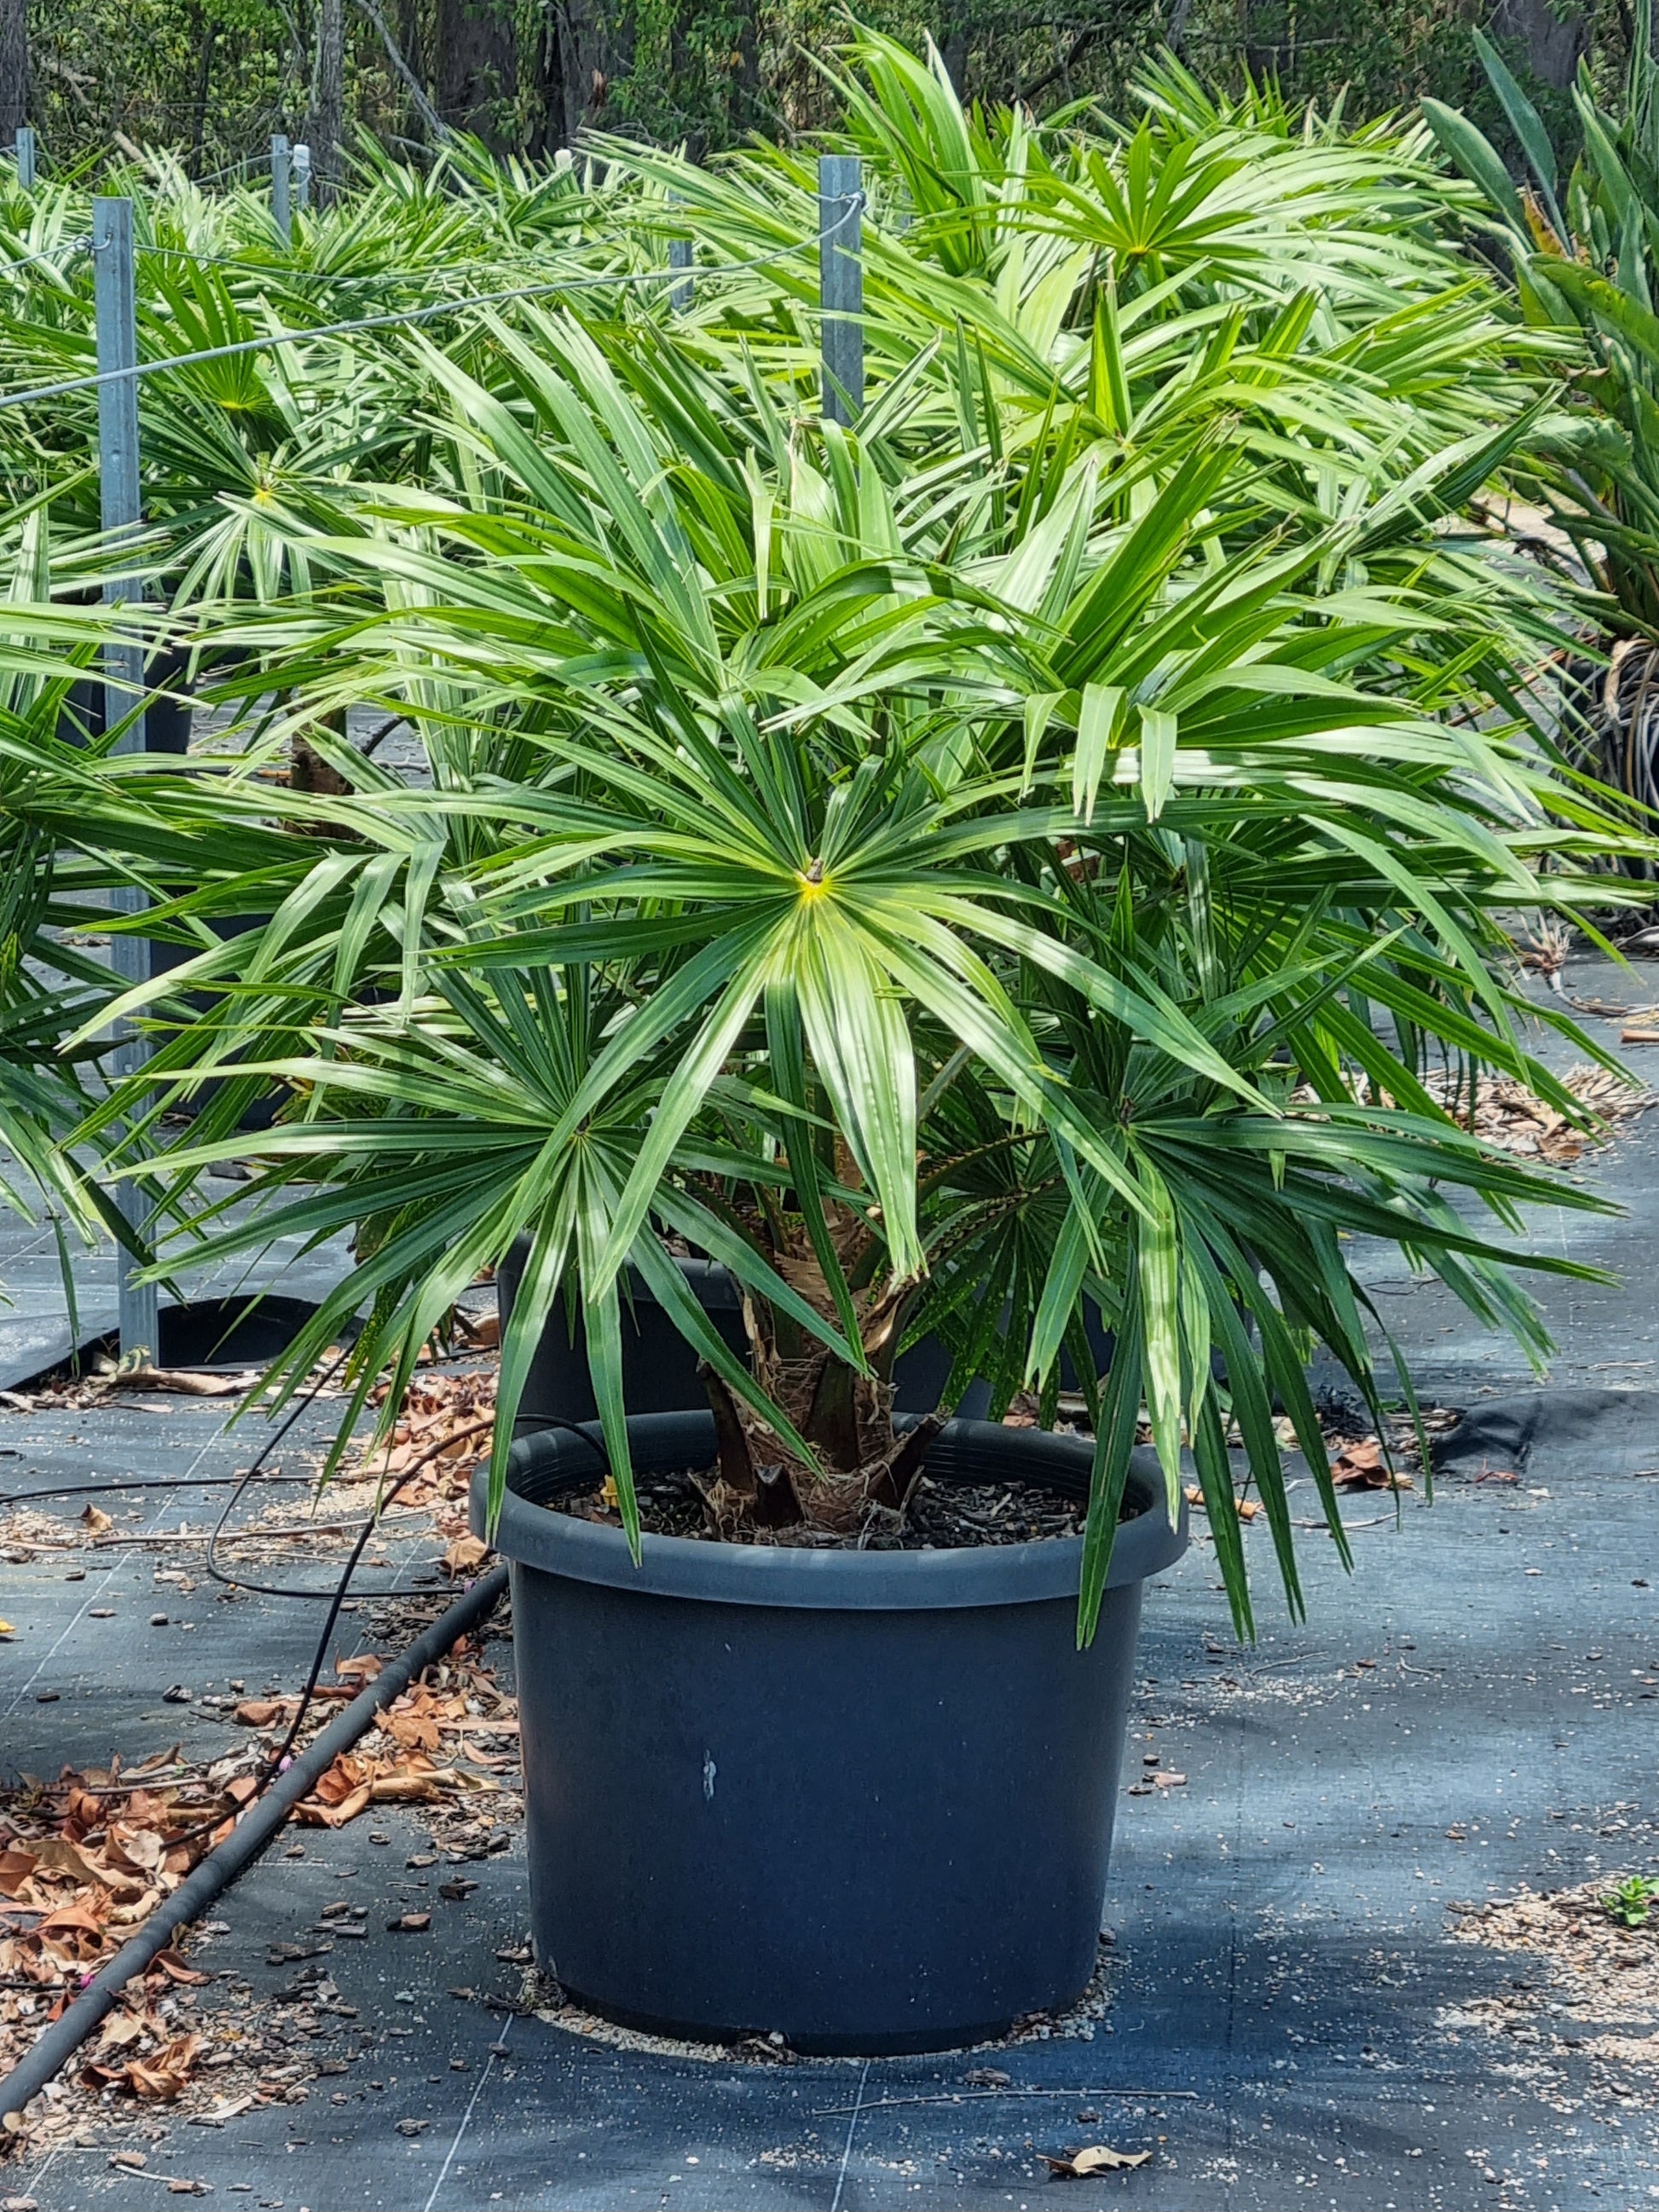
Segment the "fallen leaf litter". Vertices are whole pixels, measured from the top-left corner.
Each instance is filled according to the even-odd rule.
[[[298,1705],[295,1697],[200,1698],[245,1732],[218,1757],[188,1760],[178,1745],[132,1763],[114,1753],[106,1766],[33,1777],[0,1792],[0,2072],[4,2072],[233,1826],[256,1796]],[[133,1983],[65,2075],[7,2135],[33,2148],[113,2117],[121,2104],[176,2108],[198,2124],[219,2125],[251,2107],[301,2099],[319,2069],[312,2043],[321,2015],[356,2018],[321,1967],[313,1967],[263,2009],[242,1990],[228,2010],[197,1998],[215,1980],[182,1937]],[[517,1784],[517,1713],[474,1639],[465,1639],[392,1704],[351,1752],[337,1759],[295,1812],[298,1824],[335,1829],[386,1803],[417,1804],[434,1846],[458,1863],[506,1845],[522,1811]],[[465,1534],[465,1497],[479,1440],[458,1435],[493,1398],[493,1374],[422,1376],[407,1398],[390,1447],[340,1479],[372,1497],[388,1474],[448,1442],[409,1489],[452,1553]],[[302,1744],[380,1672],[375,1653],[343,1655],[313,1702]],[[376,1632],[405,1644],[446,1601],[405,1596],[367,1611]],[[325,1955],[353,1924],[331,1915],[327,1940],[274,1949],[272,1965]],[[92,1506],[81,1517],[80,1540],[95,1551],[106,1540],[112,1517]],[[418,1939],[432,1916],[414,1911],[399,1917],[399,1930]],[[185,1594],[194,1587],[187,1573],[166,1570],[167,1584]],[[469,1572],[477,1558],[463,1549],[450,1571]],[[306,2055],[296,2065],[286,2053],[297,2042]]]

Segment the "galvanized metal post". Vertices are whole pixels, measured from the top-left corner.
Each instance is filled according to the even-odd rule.
[[[26,125],[18,127],[15,136],[14,149],[18,185],[26,190],[33,190],[36,180],[38,147],[35,130]]]
[[[669,294],[671,306],[676,312],[685,313],[692,307],[694,295],[694,280],[689,276],[671,283]],[[689,270],[692,268],[692,241],[689,239],[673,239],[669,245],[670,267]]]
[[[825,419],[849,427],[862,411],[864,376],[863,278],[861,254],[861,164],[855,155],[821,155],[818,173],[820,248],[821,350],[823,368],[823,412]]]
[[[301,141],[292,147],[293,201],[295,208],[302,212],[308,207],[312,174],[312,155],[309,145]]]
[[[98,198],[94,204],[94,304],[97,368],[100,374],[114,378],[98,386],[101,523],[106,541],[134,535],[142,524],[137,377],[125,374],[137,366],[132,202],[129,198]],[[104,648],[106,727],[132,719],[115,745],[119,752],[145,748],[145,719],[138,708],[146,690],[143,649],[136,642],[115,642]],[[133,1281],[139,1263],[122,1247],[117,1254],[120,1353],[154,1362],[158,1346],[156,1286]],[[137,936],[116,935],[111,940],[111,966],[125,981],[145,981],[150,975],[150,942]],[[129,1028],[116,1039],[114,1073],[125,1075],[142,1065],[146,1052],[143,1040]],[[125,1181],[118,1185],[118,1206],[127,1222],[141,1228],[148,1209],[137,1183]],[[103,585],[106,604],[119,605],[142,595],[137,578],[112,577]],[[118,886],[111,894],[115,911],[136,914],[144,904],[141,892]]]
[[[271,207],[275,226],[284,246],[291,245],[292,219],[290,144],[285,134],[273,133],[269,143],[271,174]]]

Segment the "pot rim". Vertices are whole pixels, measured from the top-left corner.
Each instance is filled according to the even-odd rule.
[[[560,1472],[603,1467],[599,1452],[568,1430],[544,1430],[518,1439],[509,1450],[507,1494],[494,1548],[516,1565],[641,1595],[735,1604],[843,1611],[937,1610],[1077,1599],[1084,1552],[1082,1537],[933,1551],[878,1552],[729,1544],[645,1533],[636,1567],[622,1530],[548,1509],[524,1491],[549,1486]],[[1024,1478],[1086,1489],[1093,1456],[1093,1440],[979,1421],[951,1420],[928,1452],[928,1465],[956,1471],[963,1480]],[[1164,1474],[1153,1450],[1138,1446],[1132,1454],[1127,1498],[1140,1509],[1117,1530],[1106,1588],[1137,1583],[1174,1563],[1188,1547],[1185,1501],[1171,1525]],[[648,1473],[709,1462],[715,1453],[712,1413],[686,1411],[629,1418],[629,1443],[636,1469]],[[470,1497],[471,1526],[487,1535],[487,1464],[474,1474]]]

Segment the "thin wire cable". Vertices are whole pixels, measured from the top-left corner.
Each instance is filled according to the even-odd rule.
[[[331,1600],[329,1611],[317,1642],[307,1681],[289,1729],[280,1746],[265,1755],[256,1772],[253,1793],[231,1814],[217,1813],[173,1839],[173,1845],[189,1844],[216,1831],[228,1820],[239,1820],[281,1772],[291,1753],[316,1690],[331,1640],[356,1566],[380,1516],[402,1488],[454,1440],[446,1438],[406,1469],[383,1498],[360,1534],[334,1590],[290,1594]]]
[[[63,256],[91,252],[91,238],[82,238],[65,242],[20,259],[0,263],[0,275],[9,276],[39,264],[57,260]]]
[[[290,1756],[314,1695],[333,1632],[360,1559],[382,1515],[404,1486],[456,1440],[453,1436],[441,1440],[408,1468],[384,1496],[360,1534],[333,1592],[310,1591],[290,1594],[316,1598],[331,1597],[330,1608],[316,1645],[307,1678],[292,1720],[281,1744],[267,1754],[257,1771],[253,1794],[231,1814],[219,1812],[172,1839],[173,1846],[189,1845],[230,1821],[238,1821],[277,1777]],[[544,1425],[575,1434],[594,1451],[610,1479],[613,1471],[602,1432],[595,1435],[593,1424],[579,1424],[557,1416],[545,1417]],[[337,1359],[296,1408],[266,1449],[272,1449],[342,1364]],[[257,1470],[258,1462],[240,1481],[243,1488]]]
[[[329,1612],[318,1640],[307,1680],[295,1712],[281,1745],[266,1757],[251,1804],[282,1769],[292,1752],[306,1714],[313,1698],[332,1634],[357,1565],[379,1519],[403,1488],[456,1440],[453,1436],[439,1440],[405,1470],[380,1501],[374,1517],[362,1531],[331,1596]],[[593,1424],[579,1424],[558,1416],[546,1416],[544,1425],[574,1433],[593,1450],[611,1479],[613,1468],[601,1433],[592,1434]],[[222,1824],[223,1815],[181,1838],[185,1841]],[[319,1599],[331,1595],[325,1591],[301,1593]]]
[[[225,1586],[253,1594],[299,1601],[324,1601],[330,1593],[325,1589],[277,1585],[252,1581],[241,1574],[222,1568],[217,1563],[217,1547],[224,1534],[226,1524],[241,1494],[240,1489],[226,1504],[208,1543],[204,1559],[208,1575]],[[458,1439],[454,1434],[443,1439],[400,1478],[398,1485],[381,1499],[371,1513],[364,1534],[372,1530],[407,1476],[429,1462]],[[611,1467],[601,1437],[592,1434],[589,1427],[552,1416],[544,1416],[547,1425],[568,1430],[588,1443],[599,1455],[608,1476]],[[256,1536],[261,1533],[257,1527],[240,1534]],[[393,1595],[389,1591],[366,1593],[370,1595]],[[465,1428],[458,1433],[463,1437],[471,1431]],[[242,1487],[246,1489],[247,1478],[242,1478]]]
[[[326,1589],[294,1586],[277,1586],[253,1581],[240,1574],[222,1570],[217,1563],[217,1550],[229,1517],[246,1486],[246,1479],[226,1504],[208,1540],[204,1561],[209,1576],[224,1586],[251,1593],[289,1599],[323,1601],[330,1595]],[[376,1526],[380,1516],[408,1478],[458,1439],[453,1433],[416,1462],[372,1510],[364,1526],[364,1536]],[[234,1541],[261,1534],[257,1527],[239,1533]],[[474,1423],[458,1432],[462,1437],[488,1423]]]
[[[264,1460],[274,1450],[304,1412],[307,1411],[349,1357],[350,1346],[342,1348],[336,1358],[299,1401],[283,1425],[241,1475],[232,1479],[236,1485],[209,1540],[206,1553],[207,1570],[210,1577],[228,1585],[233,1580],[216,1569],[215,1547],[230,1515],[250,1484],[259,1474]],[[234,1586],[273,1595],[318,1595],[268,1589],[244,1582]]]
[[[291,1752],[309,1702],[314,1692],[332,1632],[354,1571],[373,1529],[373,1522],[359,1539],[335,1592],[331,1609],[318,1644],[311,1673],[299,1707],[284,1741],[274,1757],[276,1765]],[[594,1424],[579,1424],[557,1416],[544,1416],[544,1425],[572,1432],[590,1446],[604,1466],[607,1480],[613,1473],[603,1436],[591,1433]],[[428,1463],[447,1450],[453,1437],[443,1439],[403,1473],[381,1501],[377,1513],[390,1504],[398,1491]]]
[[[269,167],[270,157],[267,155],[248,156],[201,176],[193,178],[185,175],[182,181],[196,188],[234,175],[246,178],[252,173],[257,173]]]
[[[0,1497],[0,1504],[10,1506],[28,1499],[94,1492],[105,1494],[132,1489],[170,1489],[235,1486],[237,1498],[260,1473],[265,1462],[338,1371],[350,1353],[348,1346],[299,1399],[279,1429],[264,1444],[249,1468],[238,1475],[209,1478],[149,1478],[125,1482],[114,1477],[105,1482],[59,1486]],[[312,1478],[272,1474],[264,1480],[287,1484],[308,1482]]]
[[[437,1442],[404,1472],[380,1500],[361,1532],[333,1592],[302,1591],[279,1594],[331,1600],[296,1711],[283,1742],[261,1762],[252,1797],[228,1814],[221,1812],[172,1839],[173,1847],[189,1844],[243,1816],[280,1772],[291,1753],[316,1690],[331,1639],[361,1557],[385,1511],[404,1487],[456,1440],[453,1435]],[[239,1496],[259,1469],[263,1458],[279,1443],[349,1357],[349,1346],[313,1385],[244,1477],[237,1478]],[[612,1468],[602,1435],[592,1434],[592,1425],[581,1425],[557,1417],[549,1417],[545,1425],[574,1432],[594,1450],[610,1477]],[[249,1589],[258,1587],[244,1583],[237,1586]]]
[[[277,331],[262,337],[66,380],[53,385],[0,395],[0,409],[40,402],[120,381],[135,380],[170,369],[202,365],[292,343],[298,343],[389,328],[404,327],[444,314],[549,294],[616,289],[646,282],[684,283],[688,273],[684,266],[672,265],[665,268],[592,277],[556,279],[496,293],[438,301],[423,307],[357,318],[310,329]],[[855,193],[835,222],[794,246],[740,262],[699,266],[691,272],[699,280],[746,272],[802,254],[831,239],[862,210],[864,196]]]
[[[252,261],[231,256],[198,252],[191,249],[139,242],[134,250],[140,253],[185,260],[198,265],[226,268],[247,275],[298,280],[307,279],[343,287],[359,287],[379,284],[430,283],[433,270],[394,270],[360,276],[315,268],[301,268],[279,263]],[[464,276],[471,272],[464,270],[452,273]]]
[[[136,253],[189,262],[191,265],[221,268],[258,278],[271,278],[282,283],[307,281],[343,288],[430,283],[434,271],[429,268],[360,274],[202,252],[190,247],[178,247],[151,242],[136,241]],[[11,264],[0,262],[0,276],[24,269],[67,251],[90,251],[90,240],[75,240],[70,247],[60,246]],[[473,271],[465,268],[448,273],[463,277]],[[605,283],[632,281],[620,277],[599,280]]]

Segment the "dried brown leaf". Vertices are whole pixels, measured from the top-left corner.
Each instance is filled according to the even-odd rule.
[[[489,1556],[490,1547],[481,1539],[471,1534],[456,1538],[443,1553],[441,1564],[444,1572],[453,1577],[470,1573]]]
[[[1153,2154],[1148,2151],[1128,2154],[1107,2146],[1089,2146],[1063,2156],[1042,2154],[1054,2178],[1083,2178],[1098,2172],[1136,2168],[1148,2162]]]

